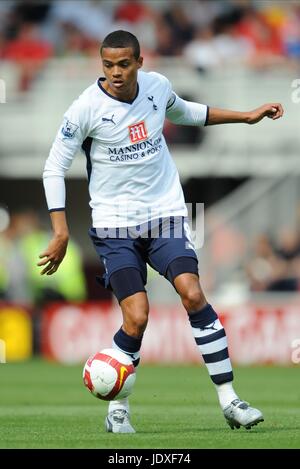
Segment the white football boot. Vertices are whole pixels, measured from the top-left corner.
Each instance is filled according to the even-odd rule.
[[[129,417],[129,413],[124,409],[116,409],[110,412],[109,412],[105,420],[105,429],[107,432],[118,433],[135,433],[135,431],[130,422]]]
[[[226,420],[231,429],[238,428],[241,426],[246,427],[244,428],[249,429],[253,426],[256,425],[260,422],[264,421],[263,415],[261,411],[257,409],[252,407],[246,402],[239,399],[234,399],[223,411]]]

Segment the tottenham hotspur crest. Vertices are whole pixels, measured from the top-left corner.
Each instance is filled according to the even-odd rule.
[[[78,128],[78,125],[75,124],[66,119],[62,128],[62,134],[67,138],[73,138]]]

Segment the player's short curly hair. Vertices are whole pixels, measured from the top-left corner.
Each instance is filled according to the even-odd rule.
[[[103,41],[101,47],[100,51],[101,55],[104,48],[133,48],[133,54],[136,60],[140,57],[140,45],[138,40],[135,35],[127,31],[117,30],[107,35]]]

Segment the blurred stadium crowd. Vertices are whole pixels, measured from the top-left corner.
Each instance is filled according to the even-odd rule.
[[[51,237],[50,233],[34,210],[26,208],[12,213],[7,221],[7,226],[0,226],[0,300],[14,301],[41,306],[49,301],[83,301],[89,299],[100,299],[101,291],[97,288],[95,298],[90,292],[94,290],[90,283],[96,283],[94,273],[90,276],[80,247],[74,240],[70,240],[66,257],[54,276],[40,276],[41,269],[37,267],[38,257],[46,248]],[[300,291],[300,213],[297,231],[285,227],[279,233],[271,234],[264,233],[251,240],[247,239],[242,233],[227,228],[218,232],[210,247],[215,272],[211,272],[213,277],[231,255],[231,251],[240,258],[238,269],[245,288],[252,292],[295,292]],[[213,291],[215,286],[212,281],[208,288]],[[153,273],[150,268],[149,275],[150,282]],[[99,265],[96,273],[100,273]],[[211,277],[208,270],[207,276]]]
[[[117,29],[126,29],[136,34],[140,39],[144,57],[167,56],[183,56],[200,71],[228,63],[242,62],[254,67],[263,68],[270,66],[297,62],[300,58],[300,5],[296,2],[281,1],[277,2],[242,0],[188,0],[184,1],[160,0],[155,1],[129,0],[102,1],[98,0],[8,0],[0,1],[0,59],[16,62],[22,70],[20,84],[20,90],[27,90],[32,80],[50,57],[99,55],[99,45],[108,32]]]
[[[154,1],[128,0],[103,1],[99,0],[9,0],[0,2],[0,61],[13,61],[20,69],[19,89],[22,93],[28,91],[41,70],[51,58],[67,57],[98,56],[101,42],[108,33],[117,29],[126,29],[137,35],[141,41],[143,57],[183,57],[202,74],[213,68],[238,62],[260,70],[272,67],[300,67],[300,2],[279,1],[275,2],[243,0],[189,0],[183,1],[161,0]],[[91,283],[95,283],[94,275],[89,275],[80,247],[71,239],[68,254],[55,276],[40,276],[40,270],[36,265],[39,255],[46,247],[51,235],[33,210],[20,210],[10,214],[7,224],[2,226],[0,215],[0,299],[41,304],[45,301],[65,299],[71,301],[93,299]],[[254,239],[246,239],[242,232],[231,236],[228,229],[211,240],[209,251],[213,268],[209,290],[213,291],[215,286],[214,276],[234,251],[239,258],[239,269],[240,277],[249,292],[300,291],[300,214],[294,228],[287,227],[274,233],[263,233]],[[199,143],[203,137],[201,129],[190,128],[183,131],[167,123],[165,131],[169,143]]]
[[[300,238],[298,232],[288,229],[284,229],[278,234],[277,239],[273,240],[273,237],[263,234],[258,237],[255,241],[251,258],[246,265],[246,272],[248,276],[250,287],[252,291],[300,291]]]

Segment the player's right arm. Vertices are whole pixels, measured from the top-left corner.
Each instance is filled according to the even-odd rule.
[[[56,211],[50,212],[51,221],[53,230],[53,235],[48,246],[43,253],[38,256],[41,260],[37,265],[41,267],[45,266],[41,273],[42,275],[46,274],[49,275],[53,274],[57,270],[65,255],[67,248],[69,237],[69,232],[66,219],[65,211],[64,210],[60,211]]]
[[[46,249],[39,255],[40,261],[37,265],[44,268],[40,273],[50,275],[56,272],[65,255],[67,249],[69,234],[65,211],[65,174],[71,165],[72,161],[82,144],[88,133],[88,112],[82,104],[81,100],[77,99],[71,106],[64,116],[63,124],[58,132],[45,165],[43,176],[43,181],[47,203],[51,219],[53,235]]]

